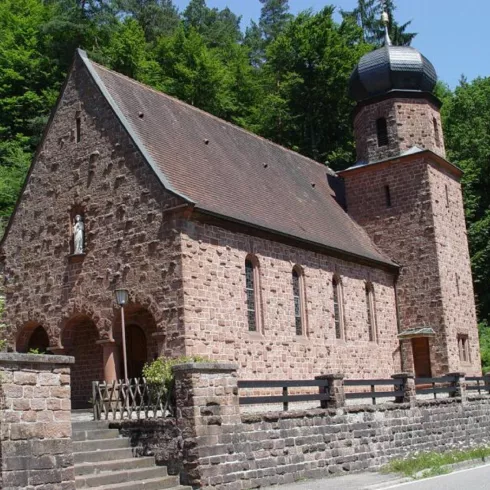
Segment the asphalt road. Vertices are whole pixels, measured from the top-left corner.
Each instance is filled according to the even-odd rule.
[[[409,490],[459,490],[463,489],[468,490],[490,490],[490,464],[465,470],[454,472],[447,475],[392,486],[384,487],[384,490],[392,489]]]
[[[384,475],[376,473],[364,473],[306,481],[271,487],[263,490],[387,490],[391,489],[404,490],[490,490],[490,464],[458,471],[455,471],[450,474],[427,479],[412,481],[405,483],[395,483],[401,479],[398,475]]]

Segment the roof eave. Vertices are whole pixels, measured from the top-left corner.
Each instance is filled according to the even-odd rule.
[[[424,155],[429,156],[455,176],[461,178],[464,172],[461,168],[429,149],[425,149],[418,152],[389,158],[382,160],[355,167],[352,167],[338,172],[339,176],[343,177],[367,171],[375,167],[392,163],[394,164],[406,161],[417,159]]]
[[[303,238],[256,224],[248,222],[203,208],[196,204],[195,210],[205,215],[247,227],[279,237],[300,243],[311,248],[322,249],[326,254],[361,263],[378,268],[388,269],[395,273],[399,272],[400,266],[395,263],[388,260],[384,261],[375,259],[337,248]]]

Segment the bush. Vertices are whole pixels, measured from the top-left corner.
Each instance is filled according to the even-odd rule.
[[[160,396],[165,399],[169,396],[173,390],[174,378],[172,371],[172,367],[179,364],[199,362],[211,362],[207,359],[200,356],[182,356],[177,358],[159,358],[149,363],[146,363],[143,369],[143,375],[150,387],[151,396],[156,398]]]
[[[485,322],[479,324],[480,347],[481,353],[482,369],[484,374],[490,371],[490,326]]]

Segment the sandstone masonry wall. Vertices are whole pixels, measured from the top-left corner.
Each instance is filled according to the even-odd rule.
[[[354,131],[357,153],[357,160],[371,163],[395,157],[415,146],[421,149],[430,149],[440,156],[445,157],[445,150],[442,125],[439,109],[428,100],[399,98],[390,98],[386,100],[361,107],[355,116],[354,123]],[[380,118],[385,118],[387,122],[389,145],[378,147],[376,122]],[[437,139],[433,120],[436,122],[439,138]]]
[[[146,333],[149,360],[159,353],[177,355],[183,352],[182,331],[182,301],[180,236],[175,227],[175,214],[165,211],[181,203],[164,189],[135,147],[130,138],[98,90],[81,61],[77,60],[30,175],[21,201],[4,244],[6,287],[6,322],[10,327],[9,336],[12,346],[24,329],[30,331],[40,324],[49,334],[51,346],[55,351],[76,355],[74,391],[85,404],[91,393],[88,387],[94,376],[101,379],[102,373],[103,346],[94,342],[120,340],[120,314],[114,299],[114,289],[122,285],[129,289],[132,304],[127,313],[127,322],[139,322]],[[73,216],[78,213],[83,214],[85,223],[85,257],[71,257]],[[80,352],[80,342],[73,342],[81,327],[92,329],[91,343],[84,352]],[[75,131],[77,117],[81,118],[81,140],[77,143]],[[140,322],[144,312],[151,321]]]
[[[205,223],[187,222],[182,236],[183,250],[183,281],[185,297],[184,309],[186,353],[203,355],[213,360],[238,363],[240,378],[310,379],[322,373],[340,371],[352,378],[371,378],[388,376],[400,369],[399,343],[397,339],[397,324],[392,273],[261,238],[254,237]],[[245,284],[245,258],[252,253],[259,263],[259,284],[262,318],[262,330],[256,333],[248,330]],[[303,269],[306,294],[306,335],[299,336],[295,334],[292,270],[296,264]],[[346,340],[336,339],[332,279],[337,273],[342,280]],[[369,340],[365,286],[367,281],[371,281],[375,291],[378,343]]]
[[[401,330],[430,326],[436,330],[438,336],[430,341],[431,349],[432,375],[436,376],[455,371],[463,371],[470,375],[479,375],[481,371],[473,291],[460,182],[427,158],[415,158],[364,168],[344,174],[349,214],[368,232],[375,244],[401,266],[397,287]],[[457,333],[469,333],[471,362],[460,363],[457,347]],[[390,186],[391,206],[387,206],[385,186]],[[446,186],[448,191],[449,207],[446,198]],[[411,365],[403,367],[412,371]]]
[[[1,432],[0,449],[3,488],[10,490],[59,490],[75,490],[71,431],[70,366],[75,361],[71,357],[13,354],[0,354],[0,382],[1,396],[0,423]]]

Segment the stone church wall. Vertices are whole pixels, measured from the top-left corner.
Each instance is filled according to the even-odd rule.
[[[19,336],[28,337],[37,326],[42,326],[48,333],[51,347],[57,352],[76,355],[74,391],[86,403],[91,396],[90,383],[93,379],[81,380],[85,391],[80,394],[79,375],[99,378],[103,375],[102,352],[105,347],[98,342],[120,340],[119,309],[115,304],[114,288],[124,287],[130,290],[134,310],[127,312],[127,320],[147,316],[152,322],[141,325],[147,337],[149,359],[161,352],[175,355],[183,352],[181,313],[182,294],[180,256],[180,235],[175,229],[174,214],[165,210],[181,203],[166,191],[143,159],[83,66],[78,60],[64,92],[34,165],[4,244],[6,288],[6,322],[9,326],[9,339],[13,348]],[[85,256],[72,256],[72,227],[75,214],[82,214],[85,222]],[[92,342],[84,352],[75,352],[76,332],[89,327],[93,330]],[[76,117],[81,119],[81,140],[76,142]],[[166,335],[158,338],[159,331]]]
[[[327,372],[341,371],[351,378],[385,377],[400,369],[399,343],[397,339],[397,324],[393,283],[395,278],[391,273],[261,238],[254,237],[205,223],[188,222],[183,237],[183,263],[185,342],[187,352],[204,355],[211,359],[238,363],[240,378],[311,379],[315,375]],[[251,253],[259,262],[262,331],[250,332],[248,328],[245,286],[245,258]],[[295,264],[303,268],[306,293],[306,335],[296,336],[292,283],[292,271]],[[334,321],[332,280],[336,273],[342,280],[346,340],[337,340]],[[378,343],[369,341],[365,286],[369,280],[374,286],[379,339]]]

